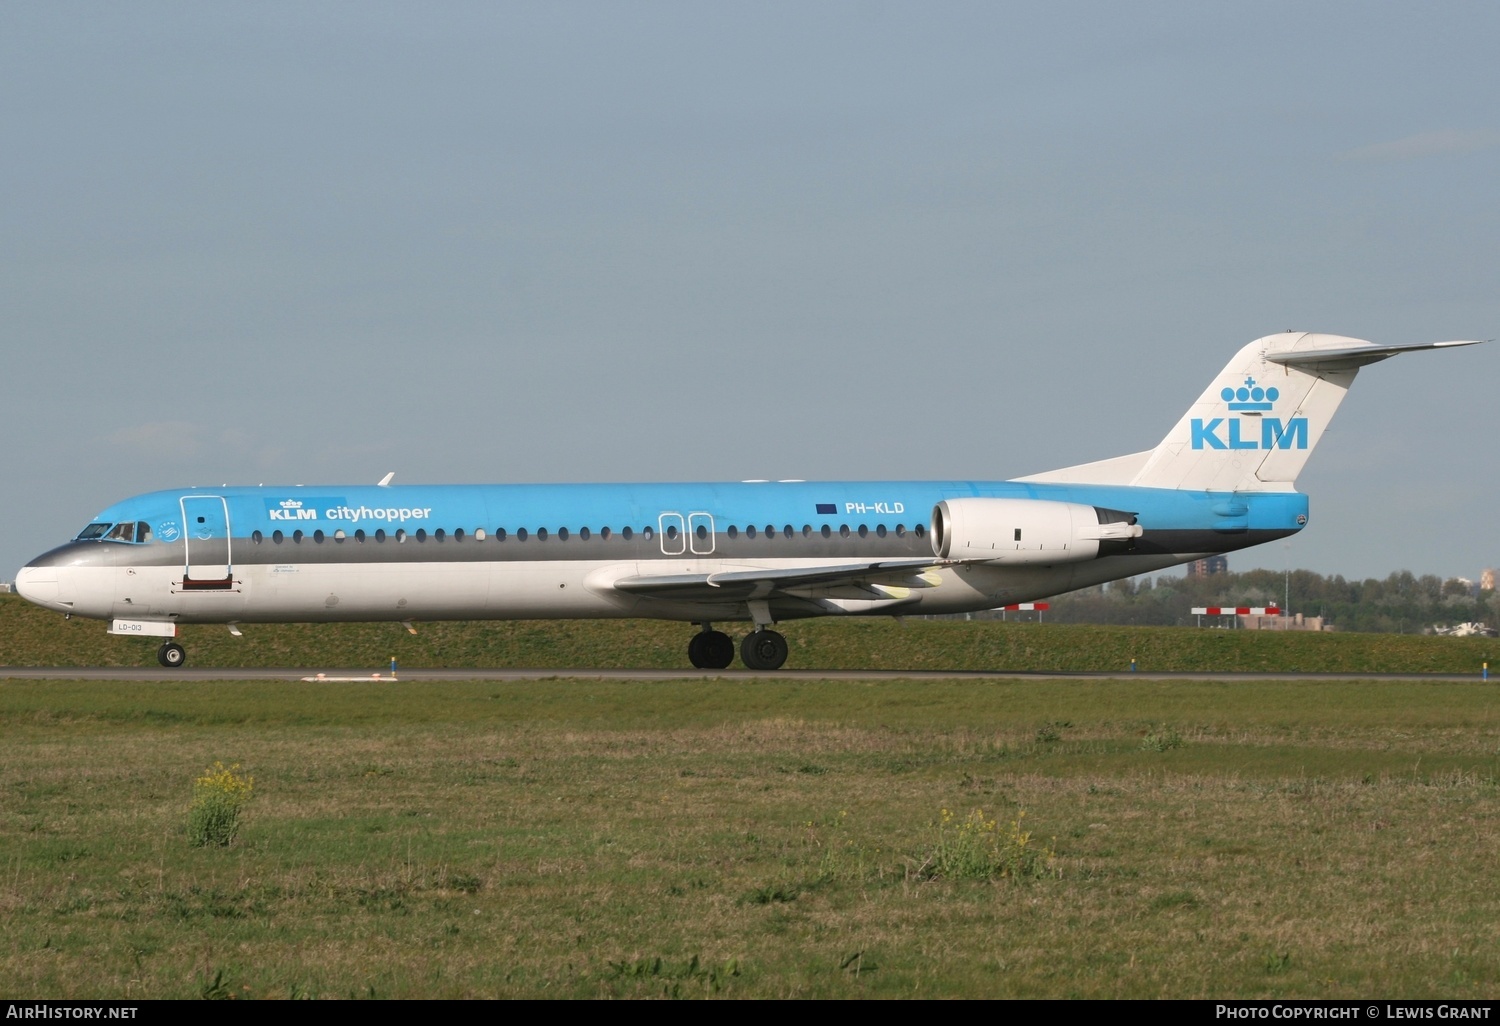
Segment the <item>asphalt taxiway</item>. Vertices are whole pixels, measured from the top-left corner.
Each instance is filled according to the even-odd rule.
[[[1341,681],[1482,682],[1482,674],[1346,673],[1235,673],[1119,671],[1064,672],[1003,669],[982,671],[815,669],[782,669],[777,671],[677,669],[526,668],[400,669],[393,678],[388,670],[319,667],[307,668],[264,668],[50,667],[44,668],[0,667],[0,680],[68,680],[117,681],[121,683],[291,681],[319,684],[380,684],[449,681],[544,681],[557,680],[684,681],[719,680],[752,682],[781,681],[1006,680],[1203,680],[1227,682],[1242,681]]]

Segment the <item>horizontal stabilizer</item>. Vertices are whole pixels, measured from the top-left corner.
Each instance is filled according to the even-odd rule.
[[[1366,345],[1345,348],[1300,350],[1266,354],[1266,361],[1287,366],[1318,367],[1335,365],[1357,368],[1408,352],[1473,345],[1486,340],[1466,340],[1382,346]]]

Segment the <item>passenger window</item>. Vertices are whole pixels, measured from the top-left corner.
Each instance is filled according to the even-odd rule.
[[[642,535],[645,540],[649,543],[654,537],[654,529],[648,525],[643,528]]]
[[[906,532],[904,525],[898,524],[895,529],[895,533],[899,539],[905,536]]]
[[[848,538],[850,534],[850,530],[848,525],[841,525],[839,530],[840,538]]]
[[[294,543],[299,544],[301,543],[304,537],[304,532],[299,529],[293,532],[292,538]]]
[[[386,532],[382,529],[377,529],[374,536],[377,543],[382,543],[386,541]]]
[[[675,540],[678,535],[678,528],[674,525],[669,525],[666,529],[666,536],[668,540]]]
[[[794,528],[789,524],[784,526],[783,531],[784,538],[791,539],[794,535]]]
[[[579,532],[580,540],[587,541],[590,537],[590,529],[586,527],[582,527]]]
[[[444,529],[436,529],[433,534],[433,537],[436,542],[440,543],[444,541],[446,536]]]
[[[486,532],[481,528],[474,530],[474,540],[482,542],[486,539]]]
[[[731,539],[737,538],[739,532],[737,526],[732,525],[727,528],[727,536]]]
[[[567,527],[558,528],[557,537],[559,541],[567,541],[569,534]]]
[[[611,534],[611,530],[608,526],[601,528],[600,535],[602,540],[606,540],[610,538]]]
[[[804,538],[811,538],[813,531],[811,525],[805,525],[802,529],[802,534]]]
[[[515,533],[516,540],[519,542],[525,542],[528,538],[528,531],[524,528],[520,528]]]
[[[695,531],[696,537],[701,540],[706,539],[708,533],[705,525],[699,525]]]
[[[262,543],[263,539],[262,531],[257,530],[252,533],[251,538],[254,543],[258,545]]]
[[[868,529],[866,525],[861,524],[858,528],[857,532],[860,538],[866,538],[868,535]]]
[[[346,539],[347,535],[342,529],[334,531],[333,537],[335,541],[341,543]]]
[[[536,532],[536,537],[538,541],[545,541],[549,535],[545,528],[539,528]]]
[[[775,531],[774,525],[768,524],[765,529],[767,539],[774,538],[776,532]]]
[[[357,529],[353,536],[357,542],[363,544],[366,540],[366,532],[362,529]]]
[[[272,533],[272,541],[276,544],[281,544],[284,539],[283,531],[277,530]]]
[[[315,543],[322,544],[325,539],[325,533],[320,529],[315,531],[313,537]]]
[[[746,531],[747,537],[752,539],[756,537],[757,531],[756,526],[752,524],[747,526]]]
[[[425,543],[427,537],[427,533],[424,528],[419,528],[414,534],[415,540],[419,543]]]
[[[628,541],[632,539],[633,535],[633,529],[627,525],[622,531],[622,538]]]
[[[887,534],[887,528],[882,524],[877,526],[876,533],[879,538],[885,538]]]
[[[461,529],[455,529],[453,533],[453,540],[456,542],[461,542],[465,536],[465,532]]]
[[[925,532],[923,525],[920,523],[914,526],[913,531],[914,535],[919,539],[923,537]]]
[[[506,528],[496,528],[495,536],[496,540],[502,542],[506,540],[507,536]]]
[[[825,539],[829,539],[831,536],[831,529],[829,525],[826,524],[821,527],[821,536]]]
[[[394,535],[395,539],[398,544],[405,543],[407,539],[407,533],[402,529],[398,529]]]

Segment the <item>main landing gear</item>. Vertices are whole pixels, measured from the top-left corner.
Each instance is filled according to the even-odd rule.
[[[185,662],[185,649],[180,645],[173,642],[164,642],[159,648],[157,654],[158,660],[163,667],[170,668],[180,668]]]
[[[741,645],[741,658],[747,668],[755,670],[775,670],[780,668],[786,660],[788,653],[788,646],[784,637],[778,632],[763,628],[757,630],[746,636]]]
[[[740,647],[741,659],[746,667],[753,670],[777,670],[785,663],[788,653],[788,646],[784,637],[776,631],[761,628],[746,636]],[[688,655],[693,667],[703,669],[725,669],[733,662],[735,648],[733,640],[726,634],[705,623],[702,630],[691,639],[688,648]]]
[[[689,659],[695,668],[708,669],[724,669],[730,665],[734,656],[734,642],[726,633],[712,629],[710,624],[703,624],[703,630],[691,639],[688,648]]]

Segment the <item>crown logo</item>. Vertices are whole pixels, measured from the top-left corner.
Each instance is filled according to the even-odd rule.
[[[1232,411],[1270,411],[1274,403],[1279,397],[1279,391],[1276,387],[1263,388],[1257,385],[1254,378],[1247,376],[1244,385],[1238,388],[1226,387],[1221,390],[1221,398],[1228,403],[1228,408]]]
[[[301,509],[303,505],[302,501],[293,499],[288,499],[280,501],[280,507],[284,509]]]

